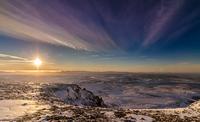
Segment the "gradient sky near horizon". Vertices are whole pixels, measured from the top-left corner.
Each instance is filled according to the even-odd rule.
[[[142,72],[200,72],[200,0],[0,0],[0,70],[34,70],[35,68],[32,63],[32,60],[37,57],[41,58],[43,62],[41,69],[46,70],[61,70],[102,71],[119,71]]]

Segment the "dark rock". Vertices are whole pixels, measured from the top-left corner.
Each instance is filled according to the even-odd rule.
[[[116,117],[121,118],[126,116],[126,113],[122,111],[117,111],[114,113]]]

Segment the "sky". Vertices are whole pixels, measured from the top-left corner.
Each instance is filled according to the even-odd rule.
[[[34,70],[36,69],[32,61],[39,56],[43,63],[39,70],[80,71],[103,71],[148,72],[200,72],[200,0],[0,0],[0,70]]]

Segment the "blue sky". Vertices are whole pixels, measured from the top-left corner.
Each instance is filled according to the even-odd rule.
[[[179,66],[177,72],[181,71],[186,72],[199,72],[200,50],[200,0],[141,0],[50,0],[33,0],[29,1],[25,0],[0,0],[0,7],[0,70],[17,70],[34,69],[30,62],[36,57],[40,57],[44,63],[43,69],[76,70],[91,70],[100,71],[115,70],[113,71],[156,72],[160,71],[167,72],[176,71],[176,66]]]

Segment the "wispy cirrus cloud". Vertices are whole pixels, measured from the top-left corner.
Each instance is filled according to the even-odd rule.
[[[64,4],[59,2],[53,1],[45,1],[35,0],[31,1],[23,0],[17,1],[19,0],[0,0],[0,33],[9,36],[27,41],[38,41],[51,44],[64,46],[67,47],[78,50],[96,51],[103,50],[111,49],[117,47],[114,42],[105,31],[101,26],[96,26],[99,24],[95,17],[95,11],[91,9],[89,14],[88,10],[80,10],[67,4],[63,5]],[[84,3],[86,7],[87,6],[91,6],[90,4]],[[48,2],[48,4],[44,3],[42,2]]]
[[[148,12],[147,13],[148,16],[150,16],[149,21],[148,19],[146,23],[145,21],[145,30],[146,32],[144,36],[143,46],[147,46],[154,43],[160,39],[161,37],[165,36],[167,31],[169,31],[171,25],[173,24],[175,16],[177,15],[179,11],[182,7],[183,6],[185,1],[167,1],[161,0],[159,6],[155,6],[153,9]]]
[[[25,41],[37,41],[45,43],[67,47],[77,50],[81,50],[101,52],[105,51],[109,52],[139,52],[152,47],[158,43],[156,42],[168,42],[168,40],[173,41],[172,39],[181,35],[191,27],[199,23],[198,19],[199,13],[198,6],[197,6],[190,10],[190,6],[194,4],[199,4],[198,1],[193,3],[185,0],[152,0],[147,2],[143,0],[119,0],[115,1],[111,0],[87,0],[83,1],[79,0],[0,0],[0,34],[1,34]],[[187,4],[191,3],[191,5]],[[188,11],[188,13],[184,12]]]
[[[24,64],[33,62],[33,61],[27,58],[22,57],[13,55],[6,54],[0,53],[0,63],[1,65],[14,64]]]
[[[21,57],[12,55],[4,54],[0,53],[0,59],[3,59],[8,60],[6,59],[10,60],[14,60],[23,61],[27,61],[29,59]]]
[[[0,53],[0,63],[3,64],[21,64],[26,63],[24,64],[33,63],[34,60],[29,58],[22,57],[8,54],[2,53]],[[42,62],[45,63],[47,65],[52,65],[55,63],[49,62]]]

